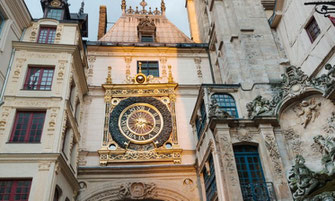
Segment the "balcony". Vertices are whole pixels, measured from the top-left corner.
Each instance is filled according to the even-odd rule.
[[[273,184],[272,182],[266,182],[264,183],[257,183],[245,184],[241,184],[241,187],[243,199],[245,201],[277,201],[274,189]]]

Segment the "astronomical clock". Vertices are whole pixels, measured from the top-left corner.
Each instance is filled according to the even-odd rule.
[[[156,78],[139,73],[133,78],[129,78],[127,84],[113,84],[111,78],[111,69],[109,69],[107,80],[103,87],[105,90],[105,103],[106,105],[104,134],[102,148],[98,151],[100,156],[100,165],[107,165],[108,163],[125,162],[142,162],[161,161],[177,163],[181,162],[181,150],[178,145],[175,111],[175,91],[177,84],[173,83],[172,72],[169,73],[169,77],[166,83],[162,83],[150,82]]]

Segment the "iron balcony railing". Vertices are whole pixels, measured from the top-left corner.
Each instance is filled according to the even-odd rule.
[[[277,201],[276,195],[275,194],[274,187],[272,182],[265,182],[263,183],[257,183],[241,184],[241,187],[243,199],[245,201]]]

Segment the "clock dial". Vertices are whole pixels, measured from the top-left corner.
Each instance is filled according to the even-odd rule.
[[[110,119],[109,130],[113,139],[121,148],[137,150],[147,150],[160,147],[169,139],[172,132],[172,119],[171,114],[167,106],[158,99],[150,97],[130,97],[119,102],[110,114]]]
[[[145,144],[150,142],[154,140],[158,135],[161,131],[163,127],[163,118],[158,109],[153,106],[149,104],[143,103],[136,103],[129,106],[123,110],[120,116],[119,121],[119,127],[122,134],[128,139],[132,142],[139,144]]]

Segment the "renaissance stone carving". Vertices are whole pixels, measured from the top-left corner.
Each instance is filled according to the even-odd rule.
[[[292,128],[288,128],[290,129],[284,130],[283,129],[282,133],[290,148],[290,149],[294,155],[298,155],[302,153],[302,142],[300,138],[299,134],[297,134]]]
[[[222,150],[224,162],[224,164],[223,166],[228,170],[231,184],[232,186],[236,186],[237,184],[238,178],[236,178],[237,174],[238,174],[236,169],[234,155],[233,157],[234,152],[233,151],[231,142],[227,136],[222,136],[224,137],[221,137],[222,146]]]
[[[265,145],[269,153],[271,160],[272,161],[274,170],[277,176],[277,177],[281,178],[282,170],[281,166],[280,155],[277,144],[274,138],[274,137],[268,135],[266,136],[265,137]]]
[[[322,154],[322,157],[321,162],[324,167],[324,169],[320,172],[323,173],[324,173],[330,176],[334,174],[335,172],[335,144],[334,137],[327,136],[325,137],[321,136],[323,135],[318,135],[313,138],[315,143],[317,143],[320,147],[321,148],[320,150]]]
[[[319,102],[317,103],[315,99],[316,98],[313,98],[308,101],[304,100],[299,104],[294,107],[293,110],[296,113],[297,117],[301,119],[301,126],[302,124],[305,129],[310,122],[314,122],[316,118],[320,115],[319,108],[320,110],[321,103]]]
[[[246,105],[249,114],[249,118],[254,118],[252,117],[259,116],[274,115],[273,113],[275,109],[282,100],[288,98],[292,98],[297,96],[305,92],[307,88],[311,88],[320,89],[324,91],[324,96],[328,95],[334,88],[335,84],[335,67],[328,64],[325,69],[329,70],[327,74],[323,74],[321,77],[308,80],[308,76],[302,71],[300,67],[291,66],[286,69],[285,74],[282,74],[282,80],[279,85],[273,88],[274,95],[271,100],[266,99],[261,96],[257,96],[254,100]],[[311,117],[308,117],[303,124],[305,128],[310,121],[308,119]],[[308,103],[304,102],[300,107],[307,107]]]
[[[220,118],[221,119],[232,118],[232,116],[227,112],[220,108],[216,100],[217,99],[212,99],[209,107],[209,115],[210,119],[212,117]]]
[[[310,200],[313,201],[335,201],[335,191],[331,191],[333,192],[325,192],[321,194],[317,195]]]
[[[259,95],[251,102],[250,102],[246,105],[248,113],[249,118],[253,118],[257,116],[264,116],[273,115],[274,109],[275,109],[275,105],[271,104],[271,102],[260,95]]]
[[[118,197],[121,199],[147,199],[154,198],[155,194],[155,190],[156,186],[154,183],[149,183],[136,182],[132,183],[127,183],[120,186]]]
[[[311,83],[315,88],[319,88],[323,90],[324,90],[324,96],[327,96],[335,87],[335,65],[333,66],[329,65],[331,64],[327,64],[326,63],[325,68],[328,72],[326,74],[322,74],[320,77],[312,79],[311,82]]]
[[[307,81],[308,77],[301,69],[300,67],[291,66],[287,68],[285,74],[282,74],[282,88],[284,91],[284,97],[288,95],[290,95],[292,96],[300,91],[307,85]]]
[[[314,191],[320,184],[320,182],[315,178],[314,173],[305,166],[305,160],[301,155],[297,155],[295,160],[295,164],[292,167],[289,173],[288,178],[289,186],[293,195],[294,200],[297,201],[302,201],[306,199],[303,199]]]
[[[326,133],[328,134],[335,133],[335,112],[332,112],[332,116],[327,119],[327,123],[326,124],[323,128]]]

